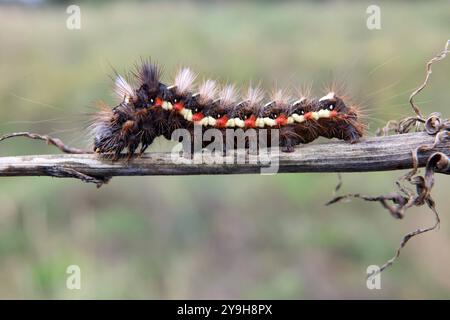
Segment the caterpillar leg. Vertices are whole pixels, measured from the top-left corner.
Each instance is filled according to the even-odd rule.
[[[150,127],[146,128],[145,126],[144,129],[141,134],[141,139],[140,144],[141,142],[141,147],[139,153],[139,155],[142,155],[148,147],[152,144],[154,140],[157,136],[153,129]]]
[[[292,139],[288,138],[284,139],[283,139],[280,144],[281,150],[283,152],[290,153],[295,151],[295,145]]]
[[[361,137],[361,132],[356,128],[350,125],[344,130],[343,140],[353,144],[359,142],[359,141]]]
[[[295,146],[301,143],[297,136],[294,130],[294,126],[287,126],[285,127],[280,128],[279,133],[280,134],[279,141],[279,145],[282,152],[290,153],[295,151]]]

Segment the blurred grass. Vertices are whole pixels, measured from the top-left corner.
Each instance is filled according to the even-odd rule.
[[[396,264],[382,275],[382,291],[368,291],[365,286],[365,270],[369,264],[381,264],[393,254],[403,234],[421,225],[433,223],[426,208],[412,209],[404,221],[395,221],[377,205],[355,201],[325,208],[338,178],[332,174],[282,174],[274,176],[154,177],[116,178],[99,190],[76,181],[45,178],[2,178],[0,184],[0,298],[383,298],[450,298],[450,282],[449,223],[447,219],[449,180],[438,176],[433,192],[443,219],[440,231],[412,240]],[[424,62],[442,49],[450,30],[450,4],[444,1],[428,3],[382,3],[382,30],[370,32],[365,26],[367,3],[256,3],[240,4],[173,2],[82,5],[82,30],[70,31],[65,28],[65,6],[30,8],[0,6],[2,26],[0,33],[0,133],[24,130],[55,134],[76,145],[89,146],[83,129],[93,101],[101,99],[114,104],[110,89],[111,65],[124,72],[140,57],[152,56],[165,66],[165,77],[169,82],[179,65],[189,65],[202,76],[244,84],[261,80],[268,89],[275,83],[289,87],[312,83],[316,95],[322,94],[321,88],[333,81],[345,84],[350,95],[366,109],[371,134],[388,119],[400,118],[411,113],[407,103],[409,93],[424,79]],[[435,66],[430,85],[418,99],[424,112],[446,111],[441,105],[448,98],[449,60]],[[391,191],[398,172],[344,175],[344,190],[375,194]],[[56,152],[52,148],[36,142],[16,140],[2,143],[0,155]],[[82,291],[70,291],[65,288],[66,268],[73,263],[82,268]]]

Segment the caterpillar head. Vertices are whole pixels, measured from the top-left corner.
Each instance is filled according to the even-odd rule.
[[[338,97],[334,92],[330,92],[325,96],[319,99],[317,106],[318,110],[316,111],[323,110],[327,110],[334,113],[339,114],[348,114],[350,110],[344,102],[342,98]]]
[[[339,123],[338,127],[334,126],[327,132],[323,132],[322,135],[329,138],[336,138],[345,140],[353,143],[359,140],[359,138],[364,134],[364,126],[358,119],[358,109],[353,105],[347,105],[342,98],[335,95],[333,91],[320,99],[317,104],[317,111],[326,110],[333,119]],[[325,118],[325,122],[321,124],[323,125],[327,123]],[[330,122],[328,122],[328,126],[330,126]]]

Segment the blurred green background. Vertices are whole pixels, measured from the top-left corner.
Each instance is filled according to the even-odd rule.
[[[0,298],[147,298],[154,299],[177,298],[450,298],[450,205],[448,177],[438,176],[433,194],[442,217],[441,229],[412,240],[393,267],[382,274],[382,290],[366,289],[365,273],[368,265],[383,263],[393,255],[405,232],[434,223],[427,208],[411,209],[404,220],[396,221],[377,204],[353,201],[328,207],[324,206],[337,182],[336,174],[281,174],[273,176],[246,175],[236,176],[141,177],[115,178],[100,189],[79,181],[44,177],[0,178]],[[366,109],[370,136],[389,119],[398,119],[412,113],[407,103],[410,92],[423,80],[425,62],[442,49],[450,34],[450,2],[381,2],[381,30],[367,30],[366,23],[368,2],[247,2],[139,2],[81,3],[81,30],[67,30],[66,4],[49,4],[31,1],[33,6],[0,3],[0,133],[25,130],[53,134],[76,146],[87,147],[91,142],[83,128],[94,101],[101,99],[111,104],[111,65],[121,72],[130,68],[138,58],[150,56],[165,66],[165,81],[170,81],[179,66],[188,65],[203,76],[241,84],[261,81],[267,89],[275,83],[292,88],[312,83],[316,96],[323,93],[322,88],[334,80],[345,85],[348,93]],[[417,99],[425,114],[434,111],[448,112],[450,59],[436,65],[429,86]],[[345,174],[342,192],[385,193],[393,191],[395,180],[402,172]],[[40,142],[17,139],[1,143],[0,156],[57,152]],[[81,267],[81,290],[66,290],[66,268],[73,263]]]

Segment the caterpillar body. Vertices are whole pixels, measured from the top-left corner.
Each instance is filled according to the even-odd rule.
[[[200,128],[204,131],[213,128],[220,131],[223,136],[230,130],[266,130],[269,136],[277,129],[279,134],[279,146],[283,152],[293,152],[296,145],[309,143],[320,137],[335,138],[354,143],[363,135],[364,125],[361,120],[356,106],[348,105],[334,92],[330,92],[321,98],[311,98],[301,95],[292,100],[283,90],[276,90],[270,97],[269,101],[264,103],[264,94],[259,87],[249,87],[241,99],[238,99],[238,93],[234,85],[226,85],[219,89],[215,81],[207,79],[201,83],[197,91],[192,91],[197,76],[188,68],[181,69],[176,76],[173,85],[166,85],[160,81],[161,73],[157,65],[148,61],[142,61],[132,74],[136,87],[131,86],[124,77],[117,75],[113,89],[121,101],[114,109],[102,104],[100,110],[95,115],[91,127],[94,138],[94,150],[99,153],[113,155],[116,160],[123,151],[127,150],[129,158],[135,155],[139,147],[139,154],[143,153],[156,137],[161,135],[170,140],[175,129],[187,129],[193,136],[194,128]],[[207,147],[210,142],[202,142],[201,148]]]

